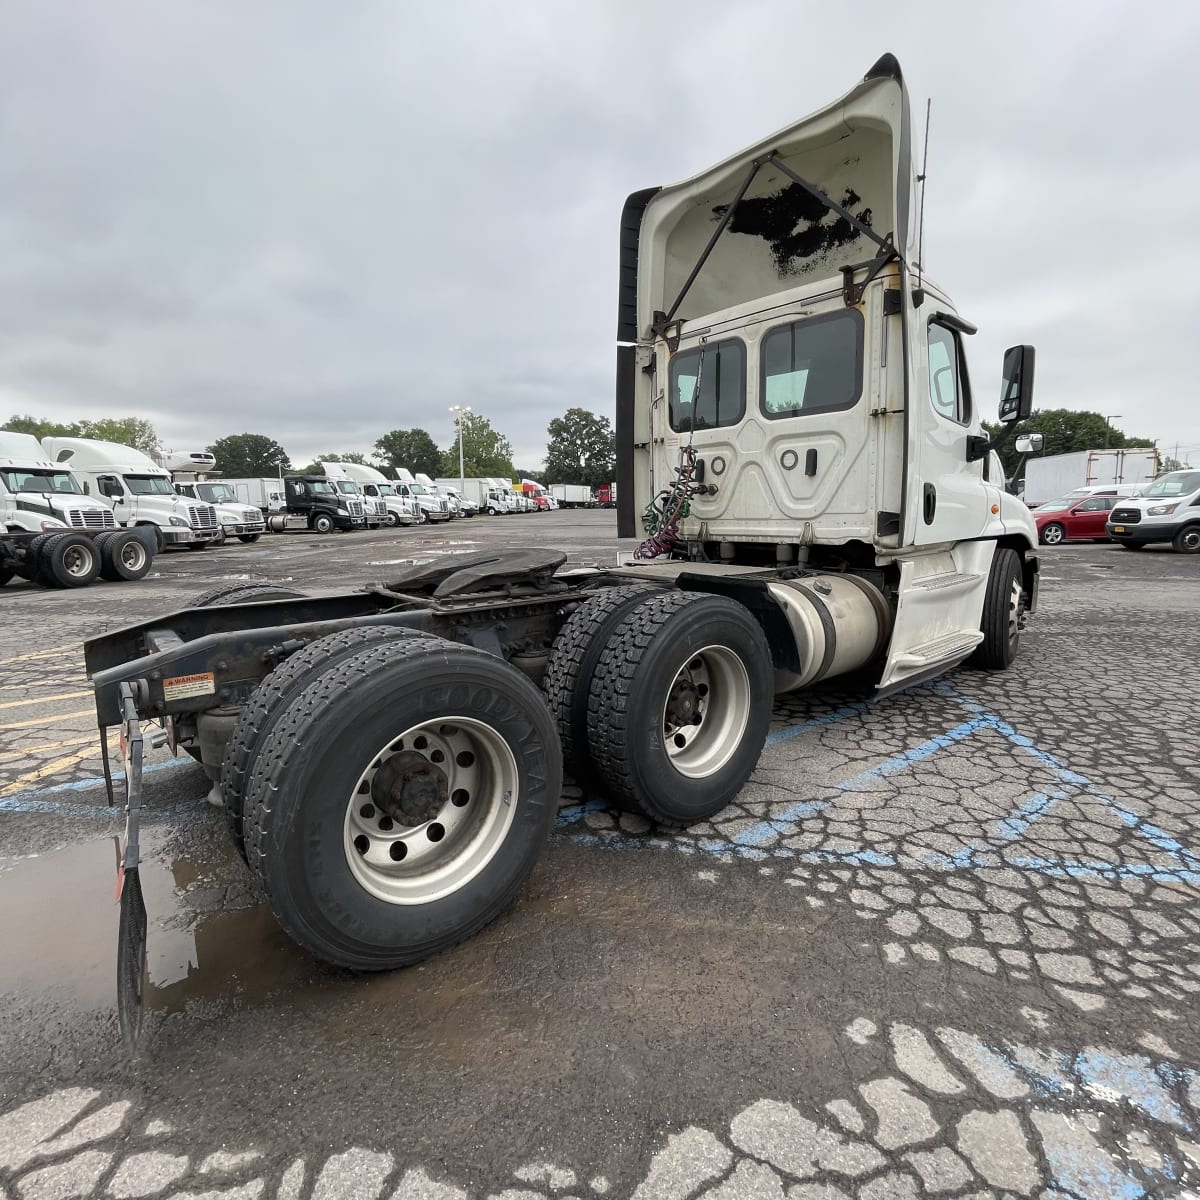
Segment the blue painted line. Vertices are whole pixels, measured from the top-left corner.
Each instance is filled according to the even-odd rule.
[[[1182,844],[1158,827],[1147,822],[1133,813],[1111,801],[1110,806],[1125,824],[1149,842],[1182,862],[1189,871],[1200,872],[1200,858],[1186,849]]]
[[[28,813],[33,812],[55,812],[67,809],[102,813],[111,811],[107,805],[101,806],[80,803],[48,802],[43,798],[58,794],[71,792],[104,784],[104,776],[97,776],[69,782],[46,788],[22,792],[0,799],[0,812]],[[171,759],[165,762],[151,764],[143,767],[143,774],[184,766],[192,766],[192,759]],[[114,784],[125,779],[124,773],[118,773],[113,776]]]
[[[1065,792],[1038,792],[997,824],[997,833],[1001,841],[1008,842],[1020,838],[1034,822],[1048,811],[1059,800],[1065,798]]]
[[[842,707],[834,711],[793,726],[789,726],[769,734],[764,742],[767,747],[794,738],[817,729],[824,728],[865,712],[870,707],[868,703],[864,702]]]
[[[946,732],[928,740],[887,760],[879,765],[841,782],[836,785],[841,790],[857,790],[874,780],[896,774],[954,744],[991,725],[991,721],[987,717],[976,716]]]

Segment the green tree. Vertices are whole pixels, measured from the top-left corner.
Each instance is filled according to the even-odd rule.
[[[2,428],[6,431],[30,434],[40,439],[44,437],[72,437],[81,436],[79,424],[75,423],[66,424],[30,415],[13,415]]]
[[[393,474],[397,468],[404,467],[414,473],[438,474],[441,462],[441,453],[431,436],[422,428],[392,430],[379,438],[375,444],[375,462],[389,474]]]
[[[511,443],[494,429],[487,418],[477,412],[460,413],[456,419],[454,439],[450,447],[441,454],[438,474],[443,477],[453,477],[459,475],[459,420],[462,424],[464,474],[469,477],[513,477],[512,450]]]
[[[615,471],[615,437],[609,418],[574,406],[562,416],[551,421],[548,427],[549,441],[546,462],[545,476],[548,482],[584,484],[594,487],[613,480]]]
[[[87,438],[113,442],[136,449],[146,454],[152,454],[158,446],[158,437],[152,424],[147,420],[135,417],[107,418],[96,420],[82,420],[78,422],[79,436]]]
[[[221,438],[207,448],[216,458],[215,473],[228,477],[257,477],[276,476],[291,469],[290,459],[283,447],[273,439],[265,435],[250,433],[242,433]]]
[[[1150,439],[1127,436],[1099,413],[1057,409],[1053,410],[1035,410],[1027,420],[1021,423],[1018,433],[1042,433],[1045,439],[1042,454],[1047,456],[1089,450],[1108,448],[1152,448],[1155,443]],[[1015,437],[1008,440],[998,451],[1004,467],[1006,476],[1011,478],[1018,467],[1021,457],[1015,449]],[[1001,427],[984,421],[984,431],[993,437]]]

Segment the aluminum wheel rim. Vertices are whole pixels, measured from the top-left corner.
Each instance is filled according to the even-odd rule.
[[[519,784],[516,760],[505,739],[492,727],[469,717],[449,716],[411,727],[382,746],[359,777],[346,804],[343,842],[345,857],[355,879],[367,892],[388,903],[402,905],[429,903],[455,892],[476,876],[497,855],[515,818]],[[380,789],[375,778],[399,754],[405,763],[416,764],[418,755],[429,767],[414,767],[420,783],[415,791]],[[439,805],[428,793],[442,776],[445,798]],[[390,816],[381,805],[391,806]]]
[[[89,547],[78,545],[67,548],[63,558],[63,566],[66,572],[73,578],[82,578],[89,574],[93,566],[93,554]]]
[[[1043,539],[1046,544],[1053,545],[1059,544],[1063,539],[1063,532],[1060,526],[1050,524],[1043,532]]]
[[[682,775],[695,779],[708,777],[720,770],[732,758],[741,742],[748,724],[751,699],[749,675],[740,657],[726,646],[711,645],[690,655],[677,671],[664,702],[662,719],[663,743],[672,766]]]
[[[124,567],[131,570],[139,570],[145,561],[146,551],[138,539],[129,539],[119,550],[120,560]]]

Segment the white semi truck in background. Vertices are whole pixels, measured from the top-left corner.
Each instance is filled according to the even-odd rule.
[[[98,531],[118,528],[111,504],[85,494],[77,477],[65,466],[52,462],[49,452],[33,435],[0,430],[0,522],[10,531],[39,533],[69,529],[92,529]]]
[[[259,509],[265,518],[275,513],[282,513],[286,508],[286,491],[283,477],[224,477],[219,481],[233,488],[238,502]]]
[[[347,468],[352,465],[338,461],[324,461],[317,465],[343,496],[355,496],[361,501],[366,522],[367,528],[378,528],[388,523],[388,511],[383,499],[376,492],[370,495],[366,494],[358,481],[349,472]]]
[[[135,765],[143,720],[165,721],[220,787],[230,832],[284,930],[318,958],[348,969],[379,970],[417,963],[479,931],[516,896],[553,830],[565,766],[591,793],[667,826],[702,823],[735,799],[754,771],[770,727],[775,696],[855,671],[865,697],[884,696],[960,666],[1000,671],[1013,663],[1038,591],[1037,531],[1029,508],[1005,491],[993,454],[1032,409],[1034,348],[1014,345],[1002,358],[997,436],[984,433],[984,386],[970,387],[963,346],[975,329],[918,263],[919,221],[911,108],[898,62],[887,54],[842,98],[687,181],[631,194],[620,217],[616,394],[618,533],[641,541],[628,566],[565,570],[565,550],[495,548],[415,563],[355,590],[298,597],[225,596],[230,606],[185,609],[90,639],[85,650],[101,730],[119,724]],[[127,765],[127,879],[136,866],[141,774]],[[142,960],[124,952],[122,1020],[138,1010]],[[122,922],[147,927],[140,891],[122,895]],[[204,683],[176,695],[162,681],[177,676]],[[985,252],[1003,257],[1002,232],[991,227]]]
[[[413,524],[418,521],[417,506],[413,500],[398,493],[395,484],[380,471],[367,465],[342,461],[326,465],[338,467],[346,478],[358,484],[366,501],[374,505],[376,517],[382,517],[382,522],[392,527]]]
[[[175,492],[170,473],[140,451],[113,442],[69,437],[48,437],[41,442],[49,458],[58,466],[69,469],[79,481],[85,494],[100,498],[111,504],[116,523],[125,527],[154,527],[158,549],[181,546],[191,549],[201,549],[221,540],[220,526],[215,509],[206,502],[180,496]]]
[[[1158,473],[1160,453],[1154,448],[1088,450],[1049,456],[1029,456],[1024,463],[1024,489],[1017,489],[1031,508],[1067,496],[1078,489],[1108,485],[1119,485],[1136,490],[1150,483]]]
[[[418,523],[449,521],[450,517],[449,502],[436,489],[417,480],[409,469],[401,467],[397,468],[395,486],[397,494],[413,502],[417,509]]]

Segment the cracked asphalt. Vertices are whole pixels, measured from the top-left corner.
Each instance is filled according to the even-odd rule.
[[[201,554],[162,555],[150,580],[63,593],[12,585],[0,592],[0,990],[0,1198],[18,1200],[105,1196],[457,1199],[469,1195],[823,1200],[937,1196],[1184,1197],[1200,1191],[1200,806],[1193,717],[1200,674],[1200,559],[1100,545],[1044,550],[1042,603],[1009,673],[963,672],[880,702],[860,680],[781,699],[760,765],[736,804],[702,827],[667,834],[567,786],[555,838],[517,903],[479,937],[420,969],[362,979],[317,965],[280,933],[229,845],[199,768],[155,750],[146,782],[150,977],[145,1045],[134,1061],[123,1056],[114,1014],[114,813],[105,807],[79,642],[89,633],[170,610],[212,584],[242,577],[326,588],[381,576],[396,562],[481,543],[560,545],[575,562],[610,563],[618,546],[611,512],[554,512],[374,534],[276,537]]]

